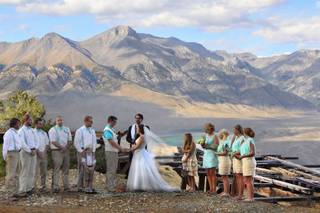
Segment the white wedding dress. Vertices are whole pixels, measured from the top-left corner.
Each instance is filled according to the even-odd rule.
[[[127,191],[141,191],[164,192],[168,192],[179,191],[179,189],[172,187],[162,178],[160,174],[153,154],[146,149],[146,145],[148,148],[155,145],[155,141],[152,137],[151,131],[145,128],[145,135],[141,145],[138,149],[134,151],[133,157],[129,173],[127,184]]]

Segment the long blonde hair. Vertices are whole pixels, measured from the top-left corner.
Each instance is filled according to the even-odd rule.
[[[225,140],[229,137],[229,133],[228,130],[224,129],[221,129],[219,132],[219,139],[224,141]]]
[[[184,136],[184,143],[183,150],[186,151],[190,151],[193,143],[193,137],[191,133],[186,133]]]

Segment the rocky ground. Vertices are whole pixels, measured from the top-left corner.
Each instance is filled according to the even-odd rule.
[[[13,201],[7,197],[6,193],[2,192],[0,195],[0,212],[78,212],[76,213],[85,212],[260,212],[266,212],[270,213],[275,212],[319,212],[319,209],[314,208],[316,204],[312,204],[313,208],[298,206],[284,206],[259,202],[250,203],[238,202],[230,198],[221,198],[218,196],[209,196],[201,192],[193,193],[182,192],[180,193],[131,193],[127,192],[121,193],[107,193],[104,189],[105,178],[103,174],[96,174],[96,179],[95,184],[98,194],[92,195],[81,193],[77,193],[75,188],[73,192],[66,193],[52,194],[49,192],[41,194],[37,193],[30,197],[21,199],[17,201]],[[76,180],[76,170],[71,170],[70,179],[73,185]],[[0,183],[3,187],[4,181],[2,178]],[[177,183],[171,182],[172,186]],[[167,179],[170,175],[165,176]],[[48,178],[50,183],[50,178]]]

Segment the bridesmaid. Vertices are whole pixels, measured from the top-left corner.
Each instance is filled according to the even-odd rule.
[[[229,196],[230,195],[229,191],[230,187],[228,175],[230,175],[231,166],[231,162],[229,154],[229,150],[231,138],[229,137],[229,133],[226,129],[222,129],[219,133],[219,145],[217,149],[218,160],[219,164],[219,168],[218,170],[219,174],[222,178],[224,192],[220,195],[223,197]]]
[[[255,135],[254,131],[250,128],[245,128],[244,131],[245,136],[245,140],[241,142],[240,153],[241,157],[240,158],[242,162],[242,169],[243,173],[244,185],[246,186],[248,193],[247,192],[248,198],[244,201],[251,202],[254,200],[254,191],[253,178],[255,174],[255,144],[254,139],[253,139]]]
[[[242,164],[240,158],[240,148],[241,142],[245,140],[243,133],[243,129],[241,125],[237,124],[234,128],[234,135],[231,141],[231,150],[232,164],[234,177],[234,181],[235,197],[236,195],[238,200],[242,200],[243,192],[243,181],[242,168]]]
[[[190,188],[188,191],[191,192],[195,192],[196,189],[195,176],[199,175],[198,174],[198,163],[196,155],[196,145],[194,141],[193,140],[192,134],[188,133],[186,133],[184,137],[184,143],[183,150],[184,154],[182,160],[182,165],[187,174],[187,178],[188,184]]]
[[[218,166],[218,160],[216,155],[215,152],[219,144],[219,142],[218,138],[215,133],[215,128],[213,124],[209,123],[205,125],[204,129],[206,134],[205,135],[205,142],[202,146],[204,149],[203,162],[203,166],[207,171],[207,176],[209,184],[210,191],[207,193],[212,194],[216,194],[216,183],[217,185],[216,169]]]

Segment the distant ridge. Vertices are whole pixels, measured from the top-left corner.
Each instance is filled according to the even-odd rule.
[[[259,58],[250,53],[236,54],[231,54],[224,51],[212,51],[208,50],[200,44],[192,42],[185,42],[173,37],[163,38],[137,32],[129,26],[117,26],[81,42],[71,40],[55,33],[49,33],[39,39],[33,38],[23,41],[14,43],[0,42],[0,91],[5,94],[16,89],[28,90],[37,95],[50,95],[74,92],[74,94],[82,93],[100,95],[115,92],[124,84],[138,85],[147,89],[161,93],[175,96],[184,97],[189,101],[212,103],[222,103],[239,104],[262,107],[280,107],[292,109],[313,109],[320,101],[320,79],[319,75],[320,59],[319,51],[299,51],[290,55],[267,58]],[[303,85],[302,82],[308,82],[313,86]]]

